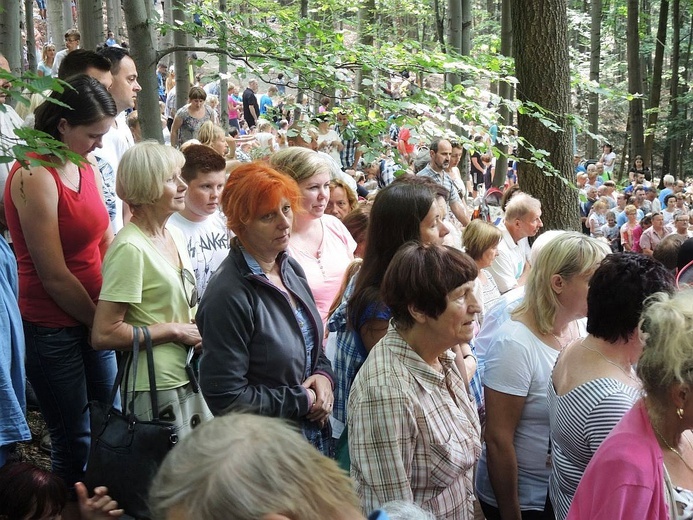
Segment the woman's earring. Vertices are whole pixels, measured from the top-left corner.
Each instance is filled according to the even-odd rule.
[[[679,419],[683,419],[684,416],[684,412],[683,408],[678,408],[676,412],[679,418]]]

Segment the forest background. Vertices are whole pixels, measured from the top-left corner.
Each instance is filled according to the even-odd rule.
[[[474,136],[497,124],[499,143],[490,150],[498,159],[497,170],[503,172],[508,157],[520,159],[520,188],[542,199],[546,228],[578,229],[577,193],[574,187],[573,153],[598,159],[603,142],[612,143],[617,154],[616,178],[624,179],[634,156],[641,155],[658,178],[669,172],[682,179],[691,172],[693,131],[689,114],[692,96],[690,91],[693,1],[606,0],[430,0],[418,4],[400,0],[252,0],[198,0],[194,2],[134,0],[76,0],[76,24],[82,35],[81,48],[94,49],[105,40],[106,30],[114,30],[117,41],[128,41],[144,88],[137,99],[144,135],[161,140],[155,71],[158,61],[176,65],[177,92],[186,92],[190,77],[179,72],[200,69],[213,81],[220,72],[222,93],[228,81],[245,86],[251,76],[271,85],[283,73],[299,104],[304,95],[314,104],[322,95],[342,99],[351,113],[361,141],[375,154],[390,122],[413,127],[413,137],[425,144],[433,135],[456,135],[471,150]],[[0,48],[12,67],[14,103],[26,102],[20,90],[34,92],[62,86],[22,71],[24,32],[29,70],[36,70],[35,38],[49,38],[62,49],[62,35],[74,22],[70,0],[47,0],[47,22],[36,19],[34,0],[0,0]],[[26,147],[15,147],[15,156],[21,158],[30,148],[54,146],[28,130]],[[390,93],[408,71],[412,85],[400,96]],[[502,184],[505,176],[497,175],[494,183]],[[179,105],[185,104],[185,96],[178,96]]]

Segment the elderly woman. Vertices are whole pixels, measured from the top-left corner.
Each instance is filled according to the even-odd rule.
[[[502,297],[490,272],[486,270],[491,265],[498,254],[498,246],[502,237],[501,231],[495,226],[480,219],[472,220],[464,230],[463,239],[466,253],[474,260],[479,272],[475,285],[475,294],[480,305],[481,309],[477,317],[480,326],[482,324],[485,310],[489,309]]]
[[[114,352],[95,352],[89,344],[89,330],[93,325],[95,309],[102,282],[102,258],[113,238],[101,188],[101,176],[89,160],[77,163],[52,155],[30,154],[31,158],[43,161],[42,165],[23,167],[18,161],[12,168],[5,186],[4,200],[7,220],[17,258],[19,277],[19,302],[26,340],[26,369],[50,433],[52,446],[51,459],[52,471],[62,478],[70,488],[83,477],[89,449],[89,417],[83,411],[89,399],[108,399],[117,370]],[[65,144],[67,150],[87,160],[113,124],[117,109],[112,97],[101,83],[85,75],[78,75],[67,81],[70,87],[55,93],[36,110],[35,127]]]
[[[353,253],[356,248],[356,244],[348,230],[337,218],[325,213],[329,198],[330,175],[329,165],[314,151],[298,147],[291,147],[274,154],[269,161],[272,167],[294,179],[298,184],[301,195],[301,210],[296,213],[288,251],[298,262],[304,271],[324,325],[327,321],[328,311],[340,288],[345,271],[354,258]]]
[[[643,313],[639,328],[644,340],[643,353],[639,359],[636,371],[642,383],[644,395],[625,415],[597,450],[587,468],[575,495],[567,518],[571,520],[606,519],[614,520],[640,518],[651,520],[690,519],[693,505],[693,420],[693,291],[687,290],[672,295],[661,293],[652,298]]]
[[[345,216],[358,206],[358,201],[355,194],[342,179],[333,179],[330,183],[330,194],[325,213],[332,215],[342,221]]]
[[[152,339],[156,390],[161,418],[174,424],[179,438],[184,438],[197,424],[212,417],[202,396],[195,392],[185,368],[188,350],[200,346],[201,338],[194,320],[197,303],[196,284],[184,237],[178,229],[167,227],[167,222],[173,213],[184,209],[187,186],[180,174],[185,161],[183,154],[171,147],[150,141],[136,144],[124,154],[119,165],[116,192],[132,209],[132,219],[118,234],[104,260],[104,282],[98,302],[91,343],[98,349],[132,350],[134,327],[148,327]],[[151,401],[146,352],[142,349],[139,355],[134,404],[135,415],[144,421],[152,418]]]
[[[205,424],[168,454],[151,488],[153,516],[157,520],[190,520],[202,518],[206,520],[221,520],[236,519],[365,520],[350,480],[333,461],[321,455],[287,422],[255,415],[232,413]],[[373,520],[386,520],[387,517],[371,516]]]
[[[622,253],[607,256],[591,279],[588,293],[587,336],[567,347],[560,356],[554,368],[548,387],[549,414],[552,446],[552,465],[549,492],[557,520],[562,520],[567,516],[571,501],[587,465],[601,443],[640,395],[640,383],[632,368],[641,354],[642,345],[637,328],[645,299],[654,293],[662,291],[672,292],[674,288],[672,276],[664,266],[654,259],[636,253]]]
[[[171,128],[171,146],[178,147],[190,139],[196,138],[200,127],[207,121],[211,121],[216,123],[216,112],[210,107],[205,102],[207,95],[203,88],[196,86],[190,88],[188,99],[188,104],[182,107],[176,112]]]
[[[473,290],[477,269],[469,257],[452,248],[410,242],[403,246],[394,257],[384,277],[381,290],[384,302],[391,310],[393,319],[385,337],[375,346],[355,379],[348,405],[349,448],[351,457],[351,473],[364,509],[369,510],[393,500],[402,500],[416,503],[439,518],[473,519],[473,496],[472,470],[480,452],[480,427],[475,408],[466,390],[466,384],[449,350],[452,346],[471,340],[474,316],[479,309]]]
[[[483,380],[486,415],[485,446],[479,463],[476,488],[485,515],[488,520],[527,517],[553,520],[554,516],[548,496],[548,481],[550,473],[549,417],[546,402],[548,379],[560,351],[575,340],[585,335],[584,326],[579,320],[587,314],[587,292],[590,278],[610,249],[606,243],[574,232],[568,232],[555,237],[541,250],[529,275],[523,300],[498,329],[486,352]]]
[[[200,364],[200,386],[214,415],[221,415],[233,410],[247,410],[261,415],[293,419],[301,425],[305,436],[322,451],[328,452],[329,428],[325,428],[333,403],[332,370],[322,348],[323,331],[322,322],[303,271],[297,261],[285,253],[290,241],[294,210],[300,207],[301,191],[293,180],[261,163],[250,163],[238,167],[230,175],[222,195],[222,207],[228,226],[236,235],[230,245],[230,253],[210,280],[196,318],[205,345]]]

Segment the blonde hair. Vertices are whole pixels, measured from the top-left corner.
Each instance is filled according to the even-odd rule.
[[[637,365],[637,373],[641,380],[646,394],[662,406],[670,406],[668,390],[675,384],[693,385],[693,290],[686,289],[671,295],[662,292],[651,296],[646,302],[639,325],[643,345],[643,351]]]
[[[550,281],[552,276],[557,274],[566,280],[576,276],[581,276],[597,268],[599,264],[611,251],[607,243],[587,236],[577,232],[566,232],[555,237],[543,247],[530,271],[523,300],[511,315],[514,320],[525,314],[531,316],[534,320],[540,333],[547,334],[552,330],[554,322],[560,303]]]
[[[199,128],[197,137],[201,144],[209,145],[219,137],[225,137],[224,129],[219,126],[211,121],[206,121]]]
[[[209,520],[256,520],[272,513],[303,520],[318,520],[337,517],[350,507],[359,511],[359,503],[350,479],[334,462],[321,454],[305,440],[295,427],[280,419],[247,414],[232,413],[214,419],[199,426],[167,455],[149,491],[151,508],[154,519],[164,519],[171,508],[182,509],[185,517]]]
[[[159,200],[163,194],[165,182],[173,175],[182,168],[185,162],[184,154],[172,147],[160,144],[156,141],[148,140],[135,145],[125,152],[118,166],[116,186],[116,193],[122,200],[133,206],[138,206],[151,204]]]
[[[474,219],[464,228],[463,237],[463,241],[465,248],[465,252],[474,260],[480,260],[484,253],[490,248],[499,244],[503,233],[495,226],[489,223],[479,219]]]
[[[296,147],[290,147],[274,154],[269,161],[270,165],[277,170],[291,177],[298,183],[319,173],[330,173],[329,164],[316,152],[306,148]]]

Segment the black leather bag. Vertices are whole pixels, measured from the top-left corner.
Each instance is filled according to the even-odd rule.
[[[134,397],[139,347],[139,328],[135,327],[132,353],[128,359],[121,362],[111,394],[109,403],[93,401],[89,403],[91,430],[91,447],[86,470],[85,483],[89,491],[98,486],[107,486],[109,494],[129,516],[140,519],[149,519],[148,496],[150,485],[163,459],[177,441],[174,425],[159,419],[151,338],[147,327],[142,327],[147,354],[149,382],[153,420],[141,421],[134,416]],[[132,389],[128,403],[127,378],[123,390],[123,412],[113,406],[119,388],[130,363],[132,363]]]

